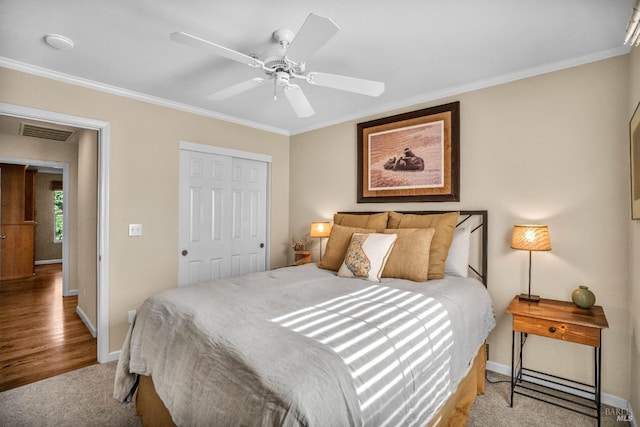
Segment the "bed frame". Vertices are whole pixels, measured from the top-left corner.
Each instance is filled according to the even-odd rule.
[[[437,412],[428,427],[445,426],[461,426],[467,423],[469,412],[477,395],[484,394],[484,387],[486,363],[485,345],[481,345],[475,358],[470,371],[458,386],[456,391]],[[471,226],[472,237],[469,268],[486,287],[487,283],[487,251],[488,229],[488,210],[461,210],[459,211],[395,211],[399,213],[412,214],[437,214],[449,212],[459,212],[460,216],[457,227],[466,226]],[[136,411],[141,417],[144,426],[175,426],[169,412],[156,392],[151,377],[140,376],[139,386],[136,393]],[[381,212],[337,212],[344,214],[369,214]]]

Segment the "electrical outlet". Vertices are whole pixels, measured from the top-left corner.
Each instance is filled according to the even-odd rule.
[[[131,236],[142,236],[142,224],[129,224],[129,231],[128,235]]]
[[[134,321],[136,316],[137,310],[130,310],[128,313],[128,324],[132,324]]]

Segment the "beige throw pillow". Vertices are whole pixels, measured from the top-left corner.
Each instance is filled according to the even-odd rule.
[[[376,230],[376,232],[382,232],[387,226],[389,212],[382,212],[384,213],[372,214],[364,214],[360,215],[358,214],[334,214],[334,224],[336,224],[351,227],[356,227],[372,229]]]
[[[385,229],[384,234],[397,234],[398,236],[391,253],[382,273],[382,277],[387,278],[394,278],[405,279],[420,282],[427,281],[428,277],[430,247],[433,236],[435,232],[434,228],[414,228],[410,229]]]
[[[459,212],[453,212],[441,214],[429,214],[425,215],[411,214],[402,214],[394,212],[389,212],[388,228],[434,228],[435,230],[431,243],[429,259],[428,279],[444,279],[445,263],[459,216]]]

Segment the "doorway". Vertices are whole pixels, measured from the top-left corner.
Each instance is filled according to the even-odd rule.
[[[97,131],[97,151],[98,155],[97,188],[97,218],[96,241],[97,255],[95,260],[97,273],[96,299],[97,323],[96,327],[97,349],[97,358],[99,363],[106,363],[110,361],[117,360],[118,352],[110,354],[109,349],[108,282],[108,260],[109,246],[108,237],[109,233],[108,206],[109,161],[110,131],[110,123],[87,118],[3,103],[0,103],[0,115],[3,115],[47,123]]]
[[[0,164],[7,164],[20,165],[44,168],[57,171],[62,175],[63,206],[69,207],[69,164],[64,162],[29,159],[24,158],[4,157],[0,157]],[[77,290],[71,290],[69,283],[69,246],[68,239],[63,238],[61,243],[62,245],[62,296],[67,296],[76,295]],[[69,209],[63,209],[62,216],[62,230],[69,230]],[[4,126],[4,123],[0,128],[1,130]]]

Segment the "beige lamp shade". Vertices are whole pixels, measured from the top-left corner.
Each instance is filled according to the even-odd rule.
[[[513,231],[511,244],[511,248],[520,250],[539,251],[547,251],[551,250],[550,236],[549,235],[548,226],[544,225],[515,225]]]
[[[327,220],[322,222],[312,222],[311,224],[309,236],[313,238],[317,238],[328,237],[331,231],[331,224]]]

